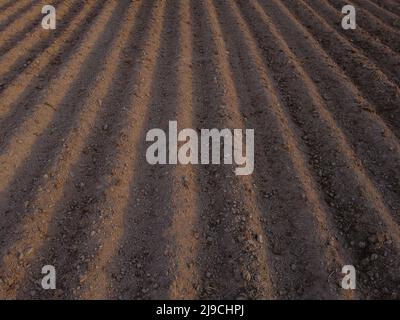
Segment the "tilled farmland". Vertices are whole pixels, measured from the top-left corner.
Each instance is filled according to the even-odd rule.
[[[0,299],[399,299],[400,295],[400,4],[399,0],[186,0],[52,1],[57,11],[57,29],[48,31],[41,27],[43,0],[0,0]],[[254,173],[237,177],[234,165],[150,165],[146,160],[146,133],[156,127],[168,132],[169,121],[177,121],[179,128],[255,129]],[[342,29],[342,6],[351,3],[357,10],[357,29]],[[344,265],[353,265],[357,271],[357,290],[344,290],[341,286]],[[57,289],[42,290],[42,268],[52,264],[57,272]]]

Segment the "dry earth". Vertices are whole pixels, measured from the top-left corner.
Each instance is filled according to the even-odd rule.
[[[339,299],[400,298],[400,4],[399,0],[190,0],[52,1],[57,10],[57,30],[44,30],[41,26],[43,0],[0,0],[0,299],[169,299]],[[150,166],[146,161],[146,132],[153,128],[167,129],[169,120],[177,120],[180,128],[253,128],[255,132],[255,169],[253,175],[238,177],[232,165]],[[57,271],[57,290],[43,291],[40,286],[42,265],[53,264]],[[357,7],[357,30],[341,29],[341,8],[350,2]],[[342,265],[353,264],[357,270],[357,290],[348,291],[341,289]]]

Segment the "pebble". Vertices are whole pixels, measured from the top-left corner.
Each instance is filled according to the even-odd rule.
[[[243,276],[244,280],[249,281],[251,280],[251,275],[249,271],[245,270],[244,272],[243,270]]]

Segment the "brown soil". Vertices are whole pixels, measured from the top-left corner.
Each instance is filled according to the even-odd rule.
[[[400,293],[400,6],[397,0],[220,0],[188,1],[184,0],[54,1],[57,11],[57,30],[43,30],[40,25],[43,0],[0,1],[0,298],[7,299],[348,299],[399,299]],[[252,176],[235,176],[233,165],[151,166],[146,161],[146,132],[154,127],[166,130],[171,120],[178,121],[179,128],[246,128],[255,130],[255,169]],[[341,7],[350,2],[358,9],[358,29],[345,31],[341,27]],[[50,264],[57,268],[57,290],[41,290],[41,267]],[[349,291],[341,289],[342,266],[351,264],[357,268],[357,290]]]

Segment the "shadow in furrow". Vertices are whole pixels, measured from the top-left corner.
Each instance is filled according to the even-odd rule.
[[[109,215],[98,208],[98,204],[104,200],[106,190],[116,183],[117,178],[108,177],[107,173],[114,164],[115,160],[114,152],[124,139],[119,133],[126,117],[127,109],[132,106],[125,106],[132,92],[132,88],[140,78],[137,68],[144,43],[149,36],[148,27],[151,10],[155,3],[146,1],[141,4],[130,32],[126,46],[123,50],[123,58],[119,63],[114,80],[105,97],[101,102],[102,106],[95,119],[80,158],[73,166],[71,170],[73,177],[66,183],[63,197],[55,207],[56,216],[49,231],[48,239],[37,257],[37,261],[32,269],[34,274],[39,274],[41,265],[46,262],[51,261],[61,273],[60,284],[60,290],[46,297],[62,297],[67,298],[78,297],[85,281],[88,266],[94,258],[99,248],[99,243],[94,236],[101,228],[102,221]],[[35,283],[31,282],[28,287],[35,288]],[[80,187],[82,181],[86,181],[84,187]],[[106,237],[101,241],[107,241]]]
[[[0,118],[0,148],[5,149],[9,145],[14,133],[18,130],[19,126],[23,121],[31,116],[34,111],[32,107],[39,99],[43,99],[43,92],[52,81],[56,81],[60,71],[67,61],[74,58],[74,51],[81,42],[86,33],[82,31],[89,27],[90,25],[99,14],[105,3],[104,0],[98,2],[85,18],[80,25],[67,39],[60,49],[58,54],[47,61],[46,65],[41,69],[39,73],[32,78],[20,94],[14,99],[12,99],[12,104],[6,107],[11,111],[4,116]],[[24,70],[20,70],[20,73],[14,72],[13,78],[14,82],[27,72]],[[60,35],[65,36],[65,33],[60,33]],[[1,96],[4,91],[1,91],[0,94]],[[7,87],[2,88],[7,90]]]
[[[178,61],[179,35],[179,1],[173,0],[166,4],[165,21],[162,27],[161,39],[159,56],[155,64],[147,110],[145,114],[139,115],[144,123],[143,128],[139,134],[138,144],[134,148],[135,158],[127,161],[134,161],[129,166],[133,172],[133,180],[129,187],[128,203],[124,211],[124,230],[120,241],[119,250],[115,253],[110,269],[113,290],[112,297],[122,299],[168,299],[170,287],[177,274],[174,253],[175,242],[168,230],[172,223],[172,218],[174,214],[173,191],[172,185],[176,179],[174,165],[150,165],[146,159],[146,148],[150,146],[151,142],[146,142],[146,135],[149,130],[157,128],[167,133],[169,121],[177,120]]]
[[[59,9],[58,14],[59,16],[63,14],[62,20],[58,22],[57,29],[43,36],[42,35],[41,30],[36,29],[30,33],[26,32],[21,32],[21,37],[17,38],[9,42],[9,45],[0,48],[0,56],[2,56],[2,62],[7,57],[12,58],[7,60],[0,76],[0,83],[4,84],[0,87],[0,94],[4,91],[6,85],[14,81],[16,77],[26,70],[27,66],[34,62],[41,52],[49,48],[54,42],[58,38],[63,34],[69,25],[74,22],[74,19],[82,8],[84,3],[78,0],[76,0],[72,5],[64,4],[63,12]],[[23,42],[23,46],[27,46],[31,43],[35,44],[26,50],[20,48],[21,42]]]
[[[9,248],[22,236],[24,231],[20,229],[19,223],[25,219],[30,217],[34,218],[36,214],[45,212],[51,208],[33,208],[29,206],[30,200],[34,199],[41,189],[40,181],[44,175],[52,165],[57,155],[63,147],[63,140],[65,136],[76,125],[76,118],[81,107],[80,104],[88,94],[86,90],[95,79],[102,66],[97,62],[104,59],[107,52],[107,47],[113,38],[114,34],[118,29],[118,25],[120,18],[126,7],[126,2],[121,1],[116,7],[107,23],[104,27],[106,28],[100,39],[93,47],[89,49],[88,55],[84,62],[84,66],[79,73],[66,93],[49,125],[35,143],[30,154],[17,171],[14,178],[7,189],[2,195],[2,199],[1,203],[3,215],[0,229],[1,249],[3,260],[7,258]],[[17,265],[15,272],[20,267],[25,268],[26,266]],[[1,270],[2,273],[7,273],[11,270]],[[8,283],[11,287],[20,284]]]

